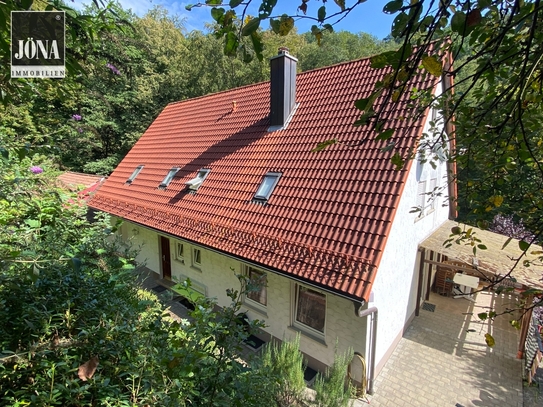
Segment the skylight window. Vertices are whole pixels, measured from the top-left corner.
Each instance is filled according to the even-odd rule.
[[[187,182],[185,184],[189,190],[195,191],[199,190],[198,189],[202,184],[205,179],[208,175],[211,170],[209,169],[200,169],[198,173],[196,178],[194,178]]]
[[[166,176],[163,180],[159,185],[158,188],[161,189],[166,189],[169,185],[178,171],[179,171],[179,168],[177,167],[172,167]]]
[[[281,173],[268,172],[264,177],[253,199],[260,201],[267,201],[270,197],[281,176]]]
[[[144,165],[140,165],[135,168],[135,169],[128,179],[127,178],[126,184],[131,184],[144,167]]]

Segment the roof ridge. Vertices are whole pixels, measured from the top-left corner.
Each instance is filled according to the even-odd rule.
[[[167,106],[174,105],[189,101],[194,101],[200,99],[235,91],[252,87],[268,83],[271,81],[266,79],[266,81],[256,82],[256,83],[244,85],[233,88],[227,89],[220,91],[205,94],[200,96],[192,97],[173,102],[169,102]],[[375,55],[370,56],[356,59],[355,60],[345,61],[330,65],[322,67],[316,68],[310,70],[297,73],[295,77],[306,75],[315,72],[337,67],[338,66],[360,62],[371,58]]]

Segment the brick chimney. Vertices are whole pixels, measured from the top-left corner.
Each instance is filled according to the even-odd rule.
[[[270,59],[271,80],[270,81],[271,100],[270,111],[270,126],[269,131],[278,130],[286,126],[296,107],[296,68],[298,60],[290,55],[287,48],[281,46],[277,55]]]

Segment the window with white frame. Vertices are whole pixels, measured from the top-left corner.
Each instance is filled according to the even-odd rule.
[[[295,284],[295,300],[294,319],[293,323],[294,327],[306,332],[323,340],[324,338],[326,315],[326,295],[313,289],[301,285]]]
[[[176,260],[182,262],[180,263],[184,263],[184,243],[180,242],[176,242],[176,249],[175,258]]]
[[[250,306],[257,308],[258,310],[265,311],[267,304],[267,274],[264,272],[256,269],[252,267],[246,266],[246,274],[249,280],[247,291],[245,294],[245,302]]]
[[[437,194],[436,187],[437,189],[437,178],[433,178],[431,179],[430,180],[429,189],[429,193],[431,193],[431,195],[429,195],[429,200],[430,200],[429,204],[430,210],[434,210],[436,206]]]
[[[426,181],[421,181],[418,183],[417,194],[417,198],[416,207],[420,209],[419,216],[420,217],[424,216],[425,209],[426,203]]]
[[[192,251],[192,266],[198,269],[202,268],[201,267],[201,250],[198,248],[194,248],[193,246]]]

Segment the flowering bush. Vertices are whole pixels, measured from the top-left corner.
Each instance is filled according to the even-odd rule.
[[[32,166],[31,168],[30,166],[30,171],[35,174],[39,174],[43,172],[43,169],[41,167],[37,166]]]
[[[108,68],[115,74],[118,75],[120,75],[120,71],[113,65],[109,63],[107,63],[106,66]]]

